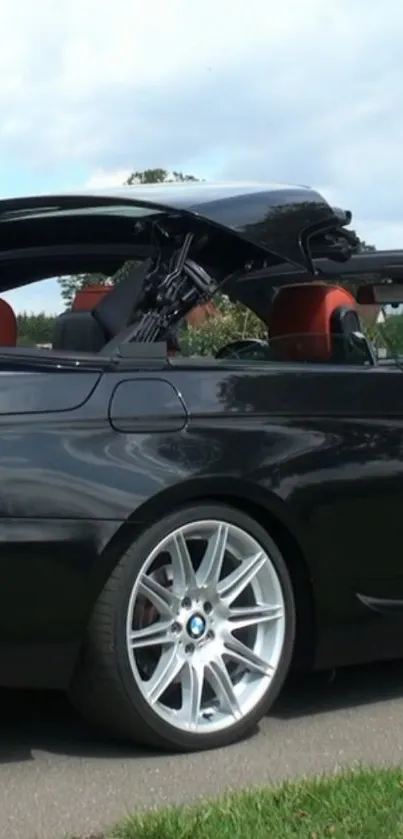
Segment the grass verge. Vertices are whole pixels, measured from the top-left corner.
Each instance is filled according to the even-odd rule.
[[[229,794],[216,801],[203,803],[195,807],[166,809],[136,815],[99,839],[270,839],[328,839],[403,839],[403,769],[362,769],[321,779],[285,784],[278,788],[262,788]]]

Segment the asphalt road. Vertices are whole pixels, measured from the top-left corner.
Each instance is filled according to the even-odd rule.
[[[111,825],[134,808],[164,804],[168,802],[183,803],[233,788],[325,771],[356,762],[403,763],[403,662],[342,671],[330,685],[316,675],[300,679],[286,689],[270,717],[264,720],[258,732],[247,740],[229,749],[189,756],[161,756],[122,748],[100,741],[75,716],[62,697],[0,692],[0,835],[12,839],[63,839],[67,836],[86,836]]]

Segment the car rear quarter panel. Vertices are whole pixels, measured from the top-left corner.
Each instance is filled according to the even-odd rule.
[[[378,376],[378,393],[388,399],[388,414],[373,418],[373,382],[361,371],[331,375],[317,371],[217,368],[183,365],[164,370],[104,374],[79,407],[66,410],[24,412],[20,397],[20,411],[0,416],[0,530],[2,545],[0,564],[0,678],[3,683],[61,685],[68,681],[94,600],[127,543],[156,516],[179,503],[214,494],[237,503],[253,503],[270,531],[271,521],[279,521],[299,546],[313,590],[318,637],[313,660],[317,666],[371,657],[373,638],[377,638],[380,656],[386,654],[378,619],[355,597],[356,588],[370,594],[371,579],[375,586],[402,585],[401,568],[391,559],[379,570],[380,539],[385,522],[391,524],[386,547],[391,550],[398,531],[395,516],[401,504],[401,406],[398,399],[392,405],[386,380]],[[51,388],[65,388],[67,379],[61,377]],[[40,387],[48,394],[45,378]],[[158,401],[149,395],[158,390]]]

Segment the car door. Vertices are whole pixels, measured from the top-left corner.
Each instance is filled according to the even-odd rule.
[[[63,446],[67,430],[79,419],[79,409],[83,407],[96,387],[101,375],[99,370],[57,370],[57,363],[42,369],[34,362],[27,361],[24,369],[10,361],[8,370],[0,370],[0,452],[1,474],[0,501],[0,519],[40,519],[45,511],[50,518],[58,518],[65,506],[55,489],[55,481],[49,477],[57,471],[60,477],[60,493],[62,493],[63,471]]]
[[[94,508],[99,509],[100,504],[91,479],[91,464],[81,457],[78,441],[90,440],[101,427],[101,416],[93,409],[86,415],[85,408],[95,391],[101,375],[99,370],[85,370],[59,369],[36,362],[0,361],[0,662],[8,675],[19,672],[14,653],[13,667],[7,665],[6,659],[10,654],[7,643],[9,638],[25,640],[30,638],[30,653],[23,666],[28,674],[31,660],[37,682],[41,684],[39,644],[51,632],[55,638],[68,630],[74,632],[74,619],[79,620],[81,607],[79,557],[87,557],[89,561],[96,548],[94,534],[81,508],[81,522],[78,513],[78,497],[84,497],[89,520]],[[75,614],[70,610],[74,602]]]
[[[107,546],[136,509],[178,478],[173,437],[185,427],[187,416],[181,397],[165,379],[165,373],[157,364],[158,372],[123,362],[124,370],[110,368],[110,363],[97,356],[85,361],[64,356],[58,364],[57,355],[27,351],[26,360],[9,358],[7,370],[0,370],[0,683],[42,685],[49,682],[49,650],[55,649],[55,659],[52,663],[52,684],[63,685],[71,669],[94,598],[111,569]],[[159,458],[157,450],[165,445],[169,448],[163,459]]]

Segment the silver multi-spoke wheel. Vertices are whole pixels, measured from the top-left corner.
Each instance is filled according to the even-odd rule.
[[[292,659],[296,629],[296,607],[293,587],[287,565],[277,546],[265,529],[253,517],[216,500],[194,502],[166,514],[140,531],[116,564],[94,607],[85,642],[70,693],[77,707],[91,720],[123,739],[163,749],[186,751],[221,747],[232,743],[251,731],[273,704],[286,678]]]
[[[183,523],[163,538],[143,561],[129,599],[126,622],[126,647],[132,675],[143,698],[152,712],[173,729],[197,735],[211,734],[236,725],[253,711],[267,693],[282,658],[286,634],[286,606],[283,589],[276,566],[268,552],[249,532],[230,522],[212,518]]]

